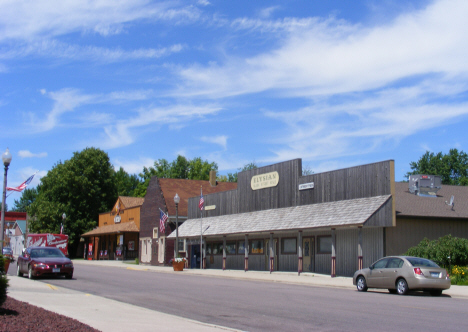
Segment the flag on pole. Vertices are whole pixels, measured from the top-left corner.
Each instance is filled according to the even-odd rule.
[[[30,183],[33,179],[35,175],[37,172],[31,176],[24,182],[17,187],[6,187],[6,190],[9,191],[15,191],[20,192],[26,188]]]
[[[64,230],[63,227],[63,223],[61,223],[60,234],[63,234]]]
[[[161,209],[160,212],[160,232],[161,234],[165,234],[165,224],[168,218],[167,214],[165,214]]]
[[[202,192],[201,191],[201,196],[200,198],[199,205],[198,205],[200,210],[203,210],[204,208],[204,200]]]

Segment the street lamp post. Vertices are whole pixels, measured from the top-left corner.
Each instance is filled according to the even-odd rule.
[[[177,258],[179,253],[178,244],[179,246],[178,235],[178,205],[180,201],[180,198],[176,192],[176,196],[175,194],[174,199],[176,210],[176,237],[175,252],[175,256],[173,257]]]
[[[5,152],[2,154],[2,160],[5,167],[4,175],[3,188],[2,204],[1,215],[0,236],[0,247],[2,254],[3,252],[4,230],[5,212],[6,191],[7,179],[7,174],[8,168],[11,162],[12,158],[8,148],[7,148]]]

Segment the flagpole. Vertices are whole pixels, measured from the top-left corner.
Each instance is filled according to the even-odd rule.
[[[201,210],[201,214],[200,231],[201,229],[200,238],[200,270],[202,270],[203,266],[203,248],[202,231],[203,213],[203,209],[199,209]],[[201,187],[201,197],[202,195],[202,185]]]

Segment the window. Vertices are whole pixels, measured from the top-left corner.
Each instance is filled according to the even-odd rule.
[[[235,242],[233,243],[226,243],[226,254],[231,254],[229,255],[236,254],[236,244]]]
[[[238,254],[245,254],[245,241],[239,241],[238,244]]]
[[[178,244],[178,248],[179,252],[184,252],[185,250],[185,240],[183,239],[179,239]]]
[[[264,244],[263,240],[252,240],[251,245],[252,248],[251,251],[252,254],[263,254],[264,252]]]
[[[331,254],[332,248],[332,237],[330,236],[318,236],[317,239],[318,244],[317,242],[318,247],[317,249],[319,254]]]
[[[212,250],[214,255],[221,255],[223,252],[223,243],[213,243],[212,246]]]
[[[206,244],[206,255],[211,255],[212,253],[212,248],[211,244]]]
[[[402,259],[396,258],[391,258],[388,264],[387,263],[387,268],[400,268],[402,267],[404,263]]]
[[[385,268],[389,259],[387,258],[380,260],[375,263],[373,267],[376,269],[378,269]]]
[[[154,228],[153,229],[153,238],[156,238],[154,239],[158,238],[158,228],[156,227]]]
[[[297,252],[297,239],[295,238],[284,238],[286,239],[282,239],[282,253],[285,254],[296,254]]]

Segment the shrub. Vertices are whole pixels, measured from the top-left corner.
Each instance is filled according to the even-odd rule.
[[[4,259],[2,255],[0,255],[0,308],[6,300],[7,299],[7,295],[8,281],[6,271],[4,271]]]
[[[468,266],[468,239],[453,237],[451,235],[447,235],[436,240],[431,241],[425,238],[416,246],[409,249],[404,255],[426,258],[436,262],[450,271],[452,266],[456,265],[459,266]]]
[[[138,265],[139,265],[139,259],[137,258],[135,258],[135,264]]]
[[[452,284],[457,285],[462,285],[467,283],[468,281],[468,272],[466,267],[461,267],[456,265],[451,269],[451,274]]]

